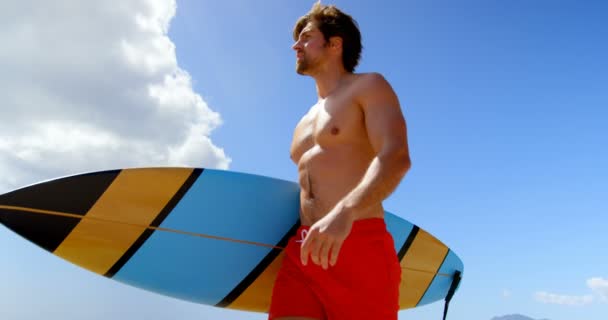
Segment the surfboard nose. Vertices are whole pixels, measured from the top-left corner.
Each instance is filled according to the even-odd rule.
[[[196,180],[203,169],[185,168],[133,168],[114,171],[99,172],[62,178],[26,187],[0,196],[0,216],[2,223],[20,235],[55,255],[93,272],[111,277],[124,265],[160,224]]]
[[[33,185],[0,195],[0,222],[13,231],[46,250],[52,252],[56,249],[78,223],[81,217],[85,215],[121,171],[115,170],[58,179]]]

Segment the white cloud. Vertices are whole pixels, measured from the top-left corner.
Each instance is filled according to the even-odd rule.
[[[169,24],[176,11],[175,0],[82,1],[78,0],[23,1],[5,1],[0,4],[0,38],[2,42],[0,53],[0,157],[0,191],[39,180],[74,173],[120,167],[180,165],[228,168],[230,161],[223,150],[212,142],[209,134],[222,123],[220,114],[211,110],[205,102],[193,89],[189,74],[178,66],[174,45],[167,35]]]
[[[507,289],[503,289],[502,293],[502,297],[506,299],[510,298],[512,295],[511,291]]]
[[[571,306],[582,306],[587,305],[592,303],[594,299],[592,295],[575,296],[567,295],[563,295],[551,293],[541,291],[535,293],[535,299],[540,302],[551,304],[555,304]]]
[[[595,277],[587,280],[587,284],[590,289],[592,289],[593,292],[599,296],[600,300],[604,302],[608,302],[608,280],[599,277]]]

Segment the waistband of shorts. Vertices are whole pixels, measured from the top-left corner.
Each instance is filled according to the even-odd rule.
[[[366,218],[364,219],[355,220],[352,225],[351,234],[367,233],[372,232],[387,232],[386,225],[386,221],[382,218]],[[305,226],[301,225],[298,229],[298,233],[303,230],[309,230],[311,226]]]

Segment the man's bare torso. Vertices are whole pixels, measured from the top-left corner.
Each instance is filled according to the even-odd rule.
[[[345,196],[360,182],[375,155],[374,151],[367,135],[364,114],[358,101],[359,94],[365,90],[360,79],[366,75],[353,74],[326,98],[315,104],[301,120],[296,127],[291,148],[291,157],[298,167],[301,190],[301,219],[303,225],[311,225],[323,217]],[[382,217],[384,211],[380,202],[366,209],[358,218]]]

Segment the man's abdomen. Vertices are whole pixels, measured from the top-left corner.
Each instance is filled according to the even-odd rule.
[[[316,146],[304,155],[299,164],[299,178],[301,189],[301,207],[302,223],[306,225],[314,223],[325,216],[334,206],[358,186],[366,172],[373,158],[373,154],[358,152],[354,148],[346,146],[324,149]],[[368,208],[358,215],[363,218],[378,217],[384,216],[381,202]]]

